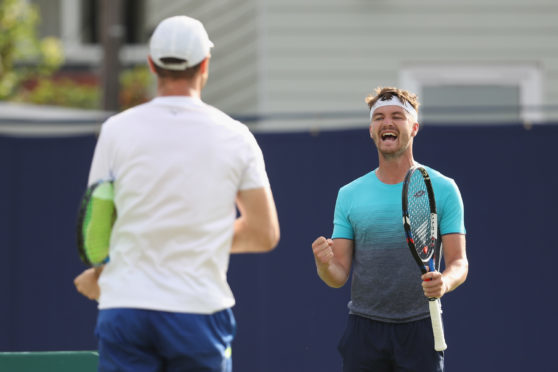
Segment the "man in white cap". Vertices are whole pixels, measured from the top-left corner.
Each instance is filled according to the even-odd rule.
[[[201,101],[201,92],[208,78],[211,43],[202,23],[185,15],[164,19],[154,31],[150,41],[148,64],[157,77],[158,98],[109,118],[103,125],[91,165],[89,185],[103,178],[114,180],[115,200],[118,216],[112,232],[108,263],[100,269],[87,269],[75,279],[76,289],[86,296],[99,301],[99,313],[95,332],[99,343],[99,371],[232,371],[231,346],[236,326],[231,309],[235,301],[226,279],[230,253],[271,251],[279,241],[279,224],[261,150],[247,127]]]
[[[423,372],[444,371],[443,352],[435,350],[427,298],[439,298],[453,290],[465,281],[468,271],[468,262],[466,256],[463,205],[458,187],[453,180],[426,166],[434,188],[446,269],[442,272],[428,272],[421,277],[407,245],[402,222],[402,185],[407,171],[415,164],[412,145],[419,130],[417,96],[405,90],[390,87],[376,89],[376,94],[366,97],[370,113],[369,133],[377,148],[379,164],[376,169],[342,187],[339,191],[335,208],[332,238],[318,237],[312,244],[318,275],[328,285],[335,288],[343,286],[348,279],[352,269],[351,299],[348,305],[349,313],[346,330],[339,343],[338,348],[343,360],[343,371],[380,372],[396,371]]]

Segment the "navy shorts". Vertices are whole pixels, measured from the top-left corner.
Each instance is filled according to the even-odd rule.
[[[99,371],[106,372],[112,371],[149,372],[193,371],[200,372],[232,372],[231,345],[236,329],[236,325],[232,310],[228,309],[209,315],[155,311],[138,309],[119,308],[99,311],[96,329],[99,351]]]
[[[343,372],[443,372],[444,366],[444,353],[435,351],[431,322],[430,318],[406,323],[389,323],[376,321],[356,315],[350,314],[345,331],[339,343],[338,348],[343,360]]]

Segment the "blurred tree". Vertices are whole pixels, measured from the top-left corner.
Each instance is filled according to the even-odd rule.
[[[36,27],[40,19],[38,9],[32,4],[25,0],[1,0],[0,5],[0,100],[10,99],[18,94],[25,82],[42,77],[50,75],[60,67],[64,59],[61,45],[58,39],[53,37],[37,38]]]
[[[40,21],[40,15],[37,7],[26,0],[0,0],[0,100],[6,100],[48,105],[54,105],[70,107],[96,109],[100,109],[101,90],[99,84],[84,84],[57,73],[64,61],[61,43],[57,38],[52,37],[38,38],[37,33],[37,26]],[[119,109],[124,109],[145,102],[150,98],[149,89],[153,82],[152,77],[146,66],[136,66],[122,71],[118,79],[120,83]]]

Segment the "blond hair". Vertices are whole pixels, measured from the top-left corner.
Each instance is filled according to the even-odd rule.
[[[404,105],[406,101],[418,112],[419,104],[417,95],[406,90],[401,89],[393,87],[377,87],[374,94],[370,94],[364,99],[370,109],[380,99],[385,100],[389,100],[395,95]]]

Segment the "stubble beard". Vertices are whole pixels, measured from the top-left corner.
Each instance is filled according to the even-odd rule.
[[[404,155],[408,150],[411,142],[409,140],[402,144],[400,148],[395,150],[396,151],[382,151],[380,145],[379,147],[378,142],[375,137],[374,140],[375,144],[378,151],[380,156],[381,156],[386,160],[390,160],[397,159]]]

